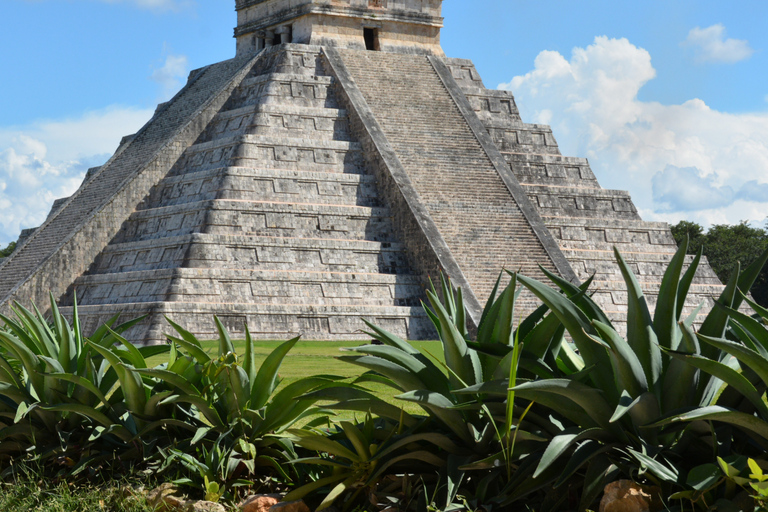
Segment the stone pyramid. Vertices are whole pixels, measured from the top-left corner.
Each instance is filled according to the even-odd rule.
[[[667,224],[643,222],[626,192],[601,189],[586,159],[561,156],[550,127],[522,122],[512,93],[486,89],[471,61],[445,57],[440,45],[441,0],[237,0],[237,57],[190,73],[188,84],[137,133],[126,137],[108,163],[91,170],[73,196],[56,202],[43,226],[26,232],[16,251],[0,265],[0,299],[5,310],[14,302],[45,304],[50,290],[67,309],[76,295],[86,332],[118,312],[126,318],[147,315],[127,336],[138,343],[161,343],[169,330],[166,315],[202,338],[214,336],[214,313],[235,333],[242,332],[244,321],[259,338],[280,339],[300,333],[307,339],[362,339],[363,317],[411,340],[436,336],[420,306],[429,277],[443,270],[461,287],[474,325],[502,267],[543,279],[539,265],[577,283],[596,273],[595,298],[619,325],[625,320],[627,297],[611,248],[619,247],[652,299],[659,287],[661,275],[676,247]],[[702,265],[692,288],[690,310],[719,292],[722,286],[707,264]],[[532,309],[536,302],[525,298],[522,309]]]

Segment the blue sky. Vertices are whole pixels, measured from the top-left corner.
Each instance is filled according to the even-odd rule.
[[[488,86],[513,90],[525,121],[552,124],[564,155],[588,157],[603,187],[629,190],[645,220],[694,220],[706,225],[747,220],[762,225],[768,210],[768,1],[616,0],[444,0],[443,46],[448,56],[473,59]],[[41,223],[54,198],[70,194],[79,185],[86,168],[103,163],[117,146],[121,136],[135,131],[150,117],[157,103],[170,97],[183,83],[190,70],[234,56],[234,0],[2,0],[0,7],[0,149],[0,245],[15,239],[20,229]]]

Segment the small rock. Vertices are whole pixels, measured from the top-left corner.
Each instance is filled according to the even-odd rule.
[[[170,483],[165,483],[152,490],[147,496],[147,502],[150,507],[157,512],[172,512],[183,509],[186,503],[183,493],[177,487]]]
[[[245,499],[238,507],[243,512],[268,512],[271,507],[279,503],[281,499],[280,494],[266,494],[262,495],[252,495]]]
[[[660,510],[658,496],[661,490],[657,487],[649,487],[640,485],[628,480],[620,480],[606,485],[604,495],[600,503],[599,512],[653,512]]]
[[[307,505],[306,505],[302,499],[297,501],[287,502],[282,502],[274,505],[270,507],[269,512],[311,512]]]
[[[185,512],[226,512],[226,508],[222,504],[208,501],[187,501],[185,508]]]

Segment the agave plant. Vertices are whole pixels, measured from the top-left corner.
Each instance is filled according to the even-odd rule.
[[[17,303],[13,309],[16,319],[0,315],[5,327],[0,333],[0,416],[3,426],[0,432],[0,452],[6,458],[27,451],[42,459],[57,458],[76,472],[85,468],[96,460],[111,457],[115,449],[129,450],[133,448],[131,442],[138,434],[138,420],[123,405],[124,401],[134,400],[134,390],[122,386],[120,357],[140,364],[143,359],[166,351],[168,347],[146,347],[138,349],[121,339],[119,334],[143,319],[138,318],[116,326],[117,316],[111,319],[88,338],[82,335],[76,302],[71,325],[57,307],[51,295],[51,322],[33,305],[34,313]],[[113,362],[102,357],[106,352],[116,358]],[[122,348],[113,347],[119,341],[124,341]]]
[[[743,455],[754,455],[764,460],[768,446],[768,408],[763,398],[768,385],[768,330],[766,326],[768,311],[742,294],[742,298],[747,302],[754,312],[753,317],[732,307],[719,303],[717,308],[730,318],[728,329],[720,335],[698,332],[693,340],[693,350],[668,351],[670,356],[689,365],[690,371],[697,371],[711,382],[720,394],[715,402],[702,402],[685,410],[674,411],[655,424],[661,426],[700,421],[709,421],[729,425],[743,432],[752,441],[733,448],[741,450]],[[709,358],[705,354],[704,348],[708,348]],[[717,351],[713,357],[713,349]]]
[[[484,309],[475,342],[469,339],[461,290],[454,290],[449,280],[441,278],[440,296],[434,287],[427,294],[431,307],[424,306],[435,326],[442,344],[445,364],[435,357],[423,354],[405,341],[370,323],[369,335],[383,344],[349,348],[354,355],[340,356],[341,360],[366,368],[368,372],[351,384],[341,384],[311,393],[307,397],[335,401],[327,408],[368,412],[396,421],[400,419],[415,432],[440,432],[450,436],[459,447],[459,451],[436,450],[444,462],[444,473],[448,473],[448,461],[460,457],[462,461],[454,470],[458,481],[463,481],[465,472],[474,471],[469,479],[482,495],[481,500],[495,495],[519,467],[519,459],[559,431],[545,416],[541,416],[526,405],[518,405],[508,383],[539,377],[552,378],[562,373],[555,360],[558,356],[571,369],[578,358],[563,339],[564,329],[556,316],[544,305],[515,327],[515,306],[521,290],[517,286],[517,276],[513,274],[511,281],[499,294],[501,275]],[[384,384],[394,391],[396,399],[418,404],[429,418],[427,423],[378,398],[363,387],[370,382]],[[565,293],[586,307],[599,309],[584,293],[590,281],[579,287],[569,288]]]
[[[706,354],[721,363],[727,354],[723,346],[710,343],[702,350],[698,340],[710,336],[723,336],[727,329],[729,316],[739,308],[741,300],[738,290],[749,288],[768,257],[768,253],[742,273],[734,276],[717,301],[722,307],[715,307],[704,321],[697,336],[692,327],[694,316],[682,317],[683,305],[701,255],[683,272],[686,247],[684,243],[672,260],[663,278],[654,317],[651,313],[637,280],[617,250],[616,257],[629,293],[627,338],[621,337],[603,313],[584,295],[567,295],[575,290],[574,286],[555,277],[549,276],[565,295],[533,279],[517,275],[518,280],[544,303],[558,319],[575,345],[579,355],[558,353],[556,364],[562,376],[539,378],[513,386],[516,399],[533,403],[532,412],[541,417],[548,417],[558,430],[548,442],[544,451],[527,456],[525,463],[531,466],[533,479],[521,474],[509,483],[505,504],[536,488],[554,481],[555,489],[571,484],[575,475],[583,482],[582,508],[587,507],[603,487],[609,474],[615,479],[617,469],[627,477],[671,484],[684,483],[685,469],[710,458],[718,443],[708,428],[703,434],[695,423],[688,428],[661,428],[660,420],[675,412],[692,409],[708,411],[723,383],[719,378],[683,361],[675,352],[680,350],[693,354]],[[509,392],[504,389],[491,390],[486,385],[485,392],[502,396]],[[471,395],[481,390],[483,386],[473,386],[461,392]],[[556,463],[567,458],[564,466]],[[702,414],[698,419],[712,419]],[[681,418],[675,415],[668,423]]]
[[[288,430],[293,440],[301,447],[320,452],[318,456],[294,460],[293,464],[309,464],[325,467],[329,470],[313,481],[294,490],[285,497],[285,501],[298,500],[319,489],[328,488],[321,503],[315,510],[324,510],[339,501],[345,501],[344,510],[348,510],[357,503],[361,494],[368,500],[369,496],[383,477],[391,472],[429,472],[444,465],[445,460],[434,452],[439,451],[456,454],[461,450],[446,436],[436,433],[413,434],[406,429],[403,423],[397,423],[382,419],[375,419],[368,413],[365,419],[359,426],[347,421],[341,421],[333,430],[325,431],[310,428]]]
[[[212,484],[220,485],[222,493],[230,492],[234,482],[261,472],[275,474],[286,480],[285,462],[297,458],[291,441],[280,434],[297,422],[323,413],[314,399],[300,396],[332,385],[339,377],[321,375],[304,378],[280,388],[278,372],[286,356],[300,338],[295,338],[279,345],[257,366],[254,342],[246,324],[245,349],[243,356],[238,355],[231,337],[219,319],[215,318],[218,334],[218,353],[214,356],[209,355],[193,334],[169,320],[179,336],[169,336],[171,347],[169,363],[157,368],[134,368],[133,372],[158,384],[164,383],[169,389],[160,402],[165,405],[173,404],[188,417],[188,424],[196,427],[196,433],[192,438],[182,439],[170,453],[189,468],[203,466],[194,463],[191,453],[181,456],[182,452],[204,451],[209,462],[206,487]],[[314,421],[327,421],[322,415]],[[237,475],[231,483],[228,475]],[[220,481],[212,480],[218,474]],[[213,457],[217,452],[224,455]]]

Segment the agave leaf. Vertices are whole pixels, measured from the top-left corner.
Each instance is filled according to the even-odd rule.
[[[768,422],[751,414],[731,410],[721,406],[711,405],[683,413],[668,416],[657,422],[653,426],[662,426],[678,422],[707,421],[718,421],[730,424],[740,428],[753,436],[755,440],[765,447],[768,443]]]
[[[347,350],[385,359],[400,366],[413,373],[432,390],[447,395],[450,391],[450,386],[447,376],[431,361],[425,357],[417,358],[410,354],[404,352],[395,347],[390,346],[372,345],[367,345],[360,347],[355,347]]]
[[[575,304],[552,289],[532,279],[519,275],[520,282],[530,290],[551,309],[564,325],[578,348],[586,366],[593,366],[601,368],[606,368],[611,364],[605,348],[596,345],[587,333],[594,333],[590,320]],[[608,375],[604,372],[594,372],[591,377],[599,387],[611,394],[618,396],[612,376]]]
[[[716,377],[735,389],[754,405],[764,419],[768,419],[768,408],[762,399],[761,393],[756,389],[752,383],[739,372],[722,363],[708,359],[698,355],[687,354],[683,354],[675,352],[669,352],[670,357],[684,361],[692,366],[708,373]]]
[[[679,319],[681,317],[685,304],[688,293],[703,255],[703,247],[702,245],[678,284],[676,317]]]
[[[76,335],[71,329],[68,322],[59,311],[52,293],[50,293],[51,309],[55,327],[58,335],[57,343],[51,338],[51,342],[54,346],[58,344],[58,356],[51,355],[51,357],[57,357],[58,361],[65,370],[69,372],[76,371],[78,352],[78,348],[76,344]]]
[[[172,395],[161,402],[161,404],[178,403],[188,403],[195,406],[200,413],[208,422],[213,427],[220,430],[226,428],[226,427],[219,414],[215,409],[211,407],[203,397],[192,395]]]
[[[478,333],[482,331],[487,318],[492,308],[496,301],[495,301],[501,281],[504,272],[502,271],[499,275],[489,296],[483,309],[478,327]],[[478,339],[481,339],[479,335],[478,334]]]
[[[372,460],[377,460],[382,459],[402,448],[418,442],[425,441],[451,454],[458,454],[465,451],[453,442],[450,437],[442,434],[430,432],[426,433],[410,435],[399,440],[389,445],[384,449],[376,453]]]
[[[235,350],[229,334],[226,328],[217,316],[214,316],[214,320],[216,325],[219,336],[219,349],[218,356],[221,357],[231,353],[235,354]]]
[[[405,391],[416,389],[428,389],[428,386],[416,375],[399,365],[388,360],[373,356],[340,356],[335,359],[364,367],[377,372],[389,378]]]
[[[560,341],[555,339],[558,332],[562,325],[561,321],[554,313],[550,313],[530,331],[528,335],[522,339],[522,343],[524,351],[534,355],[539,358],[543,358],[552,348],[552,344]]]
[[[448,376],[453,387],[459,387],[462,383],[473,384],[483,381],[481,365],[477,353],[468,349],[465,338],[457,329],[448,313],[435,294],[427,292],[433,310],[440,320],[443,346],[445,355],[445,363],[455,373]],[[428,389],[428,386],[421,386],[418,388]]]
[[[644,454],[628,448],[627,451],[632,455],[644,466],[657,477],[666,482],[671,482],[676,483],[679,479],[679,474],[677,470],[674,466],[670,468],[656,460]]]
[[[603,491],[611,467],[614,467],[610,458],[602,454],[594,455],[584,454],[590,457],[590,464],[586,471],[583,488],[581,494],[581,499],[578,510],[587,510],[592,503],[598,498]],[[560,485],[566,481],[561,478],[556,485]]]
[[[574,444],[587,439],[600,439],[605,437],[605,431],[600,428],[591,428],[573,427],[565,430],[560,434],[556,435],[549,443],[546,448],[533,475],[533,479],[539,476],[554,463]]]
[[[0,373],[0,382],[6,382],[13,385],[17,388],[22,388],[23,386],[16,371],[13,368],[7,359],[0,354],[0,370],[2,370]]]
[[[611,326],[595,320],[592,325],[602,338],[610,347],[609,351],[618,389],[628,391],[631,396],[636,397],[649,390],[648,382],[640,360],[627,342]]]
[[[140,376],[129,369],[111,350],[94,343],[89,342],[89,346],[101,355],[111,366],[116,373],[129,410],[134,413],[140,415],[144,413],[147,401],[147,394]],[[107,328],[110,334],[115,333],[111,329]]]
[[[375,481],[387,471],[392,466],[405,460],[412,460],[428,464],[440,468],[444,466],[446,461],[442,458],[428,450],[419,450],[410,452],[388,459],[382,464],[376,468],[376,470],[369,478],[366,482],[371,483]]]
[[[156,368],[148,369],[133,369],[136,373],[161,380],[176,388],[183,393],[190,395],[200,395],[200,391],[195,388],[189,381],[179,374],[167,370]]]
[[[413,390],[395,397],[395,398],[419,404],[422,407],[439,419],[460,438],[467,443],[473,444],[472,437],[469,432],[466,421],[460,413],[452,409],[454,403],[444,396],[427,390]]]
[[[169,340],[185,350],[200,364],[205,364],[211,361],[211,357],[198,345],[191,343],[187,340],[178,338],[169,335],[165,335]]]
[[[371,458],[371,454],[369,446],[369,442],[364,436],[362,432],[348,421],[341,421],[340,425],[350,443],[351,443],[356,452],[360,461],[365,461]]]
[[[608,444],[604,444],[596,440],[591,439],[587,439],[577,447],[569,458],[563,470],[554,485],[556,489],[569,481],[573,474],[580,470],[586,464],[591,462],[603,454],[620,446],[618,443]],[[610,465],[610,461],[607,466],[603,466],[605,471]]]
[[[726,309],[714,307],[708,314],[699,330],[699,334],[717,338],[722,338],[725,333],[728,321],[728,315]],[[725,288],[716,302],[730,309],[734,304],[734,299],[738,292],[738,284],[740,272],[740,263],[737,261],[735,269]],[[712,346],[702,346],[702,355],[711,359],[717,359],[717,351]]]
[[[374,338],[386,345],[395,347],[407,353],[416,357],[420,356],[424,357],[419,350],[415,348],[406,341],[399,337],[379,327],[364,319],[363,322],[374,332],[365,332]]]
[[[257,380],[258,370],[256,363],[255,352],[255,346],[249,329],[247,323],[245,325],[245,353],[242,367],[245,371],[251,384],[251,407],[259,408],[261,406],[253,406],[254,399],[253,395],[255,390],[254,386]],[[272,390],[269,394],[271,395]]]
[[[251,381],[251,388],[250,393],[251,407],[257,409],[265,405],[277,386],[277,374],[284,359],[288,352],[293,348],[300,338],[296,337],[280,345],[272,351],[262,364],[254,381]]]
[[[749,292],[768,261],[768,248],[766,248],[757,259],[748,266],[744,271],[739,274],[738,283],[738,289],[745,293]],[[735,295],[731,308],[738,310],[742,302],[743,294],[739,293]]]
[[[677,348],[681,336],[678,325],[679,318],[677,314],[678,309],[677,305],[681,276],[688,247],[688,237],[686,236],[665,270],[660,288],[653,320],[653,327],[661,347],[673,350]]]
[[[591,421],[578,424],[583,427],[598,426],[610,431],[619,433],[620,437],[624,437],[623,433],[616,429],[609,421],[612,415],[611,408],[599,390],[584,384],[569,379],[549,379],[525,383],[517,386],[514,389],[517,396],[540,403],[542,398],[546,395],[553,395],[565,398],[577,405],[579,410],[586,414]]]
[[[292,435],[295,443],[307,449],[314,450],[330,454],[336,457],[342,457],[354,462],[360,462],[362,459],[356,454],[339,443],[324,436],[315,434],[304,430],[293,429],[289,429],[288,433]]]
[[[696,392],[700,378],[700,373],[696,367],[686,363],[684,358],[673,356],[667,369],[663,384],[662,405],[662,412],[667,413],[691,404]],[[681,321],[680,326],[682,337],[678,350],[683,353],[697,356],[700,352],[698,340],[691,326]]]
[[[54,341],[55,337],[44,318],[34,303],[32,306],[36,313],[34,314],[17,302],[14,302],[14,306],[13,310],[32,335],[29,339],[37,346],[36,354],[56,358],[59,350]]]
[[[174,322],[170,318],[165,317],[166,321],[174,328],[181,337],[181,339],[169,336],[167,337],[189,351],[192,356],[202,364],[204,364],[211,360],[210,356],[203,350],[200,342],[193,334]]]
[[[386,402],[366,390],[348,385],[344,387],[337,385],[308,393],[297,398],[304,399],[310,399],[314,402],[319,400],[330,401],[336,401],[337,403],[323,406],[333,410],[351,410],[361,412],[370,412],[382,417],[398,421],[402,418],[404,423],[408,426],[414,425],[417,421],[411,415],[405,412],[400,408]]]
[[[101,404],[108,408],[111,407],[104,393],[100,390],[89,380],[74,374],[63,372],[65,373],[52,373],[48,374],[48,378],[57,379],[63,381],[70,382],[87,390],[97,398]]]
[[[607,325],[612,325],[608,317],[586,292],[596,276],[592,275],[587,281],[578,286],[563,278],[551,272],[540,265],[538,266],[546,276],[554,283],[575,303],[581,308],[590,319],[599,321]]]
[[[45,387],[44,378],[37,372],[41,367],[41,362],[36,354],[16,337],[6,332],[0,331],[0,345],[15,356],[22,364],[29,377],[31,384],[38,396],[43,396]]]
[[[51,412],[67,412],[77,414],[88,418],[102,425],[107,428],[114,428],[113,432],[121,439],[127,442],[131,440],[134,436],[124,426],[118,425],[104,414],[89,406],[81,404],[62,404],[46,406],[36,404],[32,407]]]
[[[764,358],[757,352],[741,344],[722,339],[713,338],[699,334],[698,339],[710,345],[731,355],[747,366],[758,375],[765,385],[768,385],[768,359]]]
[[[659,393],[661,385],[660,379],[662,372],[662,359],[658,341],[645,297],[641,288],[635,276],[617,249],[613,249],[627,288],[629,303],[627,317],[627,342],[638,357],[643,367],[649,387]]]
[[[345,472],[339,475],[334,475],[319,479],[296,489],[287,494],[283,499],[284,502],[296,501],[301,499],[316,490],[335,483],[339,482],[348,478],[348,473]]]
[[[764,320],[768,320],[768,309],[761,306],[752,300],[742,292],[740,292],[740,295],[744,301],[746,301],[753,310]]]
[[[764,356],[764,358],[768,359],[765,355],[766,351],[768,351],[768,331],[762,323],[752,317],[732,308],[726,308],[716,302],[716,307],[724,309],[731,319],[739,323],[761,346],[757,348]]]

